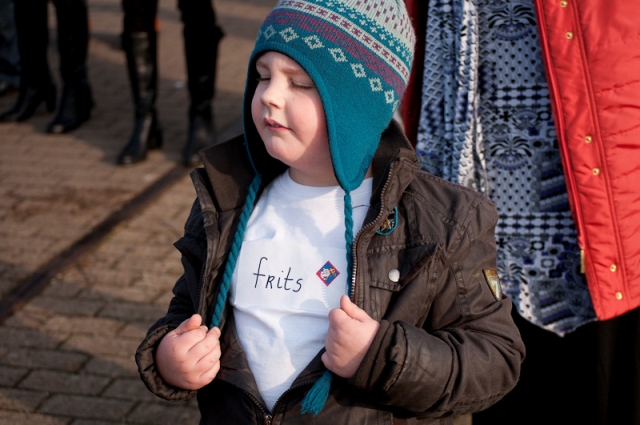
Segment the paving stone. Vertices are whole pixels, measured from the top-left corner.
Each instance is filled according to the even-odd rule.
[[[30,329],[0,327],[0,341],[2,341],[4,345],[13,349],[16,348],[29,348],[52,349],[56,348],[60,345],[60,341],[57,336]]]
[[[71,372],[79,371],[87,363],[89,356],[85,353],[57,350],[27,349],[14,349],[1,358],[1,362],[6,365],[14,367],[20,367],[32,369],[37,368],[44,370],[55,370]]]
[[[50,392],[51,393],[93,395],[98,395],[109,383],[111,379],[102,376],[86,374],[82,374],[45,370],[34,370],[20,382],[19,387],[25,389]]]
[[[72,281],[67,277],[64,281],[57,279],[53,279],[43,290],[42,295],[60,298],[74,298],[81,292],[84,285],[79,285],[77,281]]]
[[[55,316],[55,313],[46,310],[32,304],[28,304],[22,309],[16,312],[5,321],[5,325],[11,327],[23,328],[36,329],[46,323]]]
[[[131,353],[134,353],[140,342],[137,340],[118,337],[105,338],[99,335],[72,335],[64,344],[61,348],[69,350],[78,350],[96,356],[104,355],[121,356],[125,356]]]
[[[87,418],[93,418],[103,420],[107,419],[114,420],[123,420],[134,404],[132,401],[111,399],[102,397],[94,397],[74,395],[56,394],[46,400],[38,410],[38,413],[46,414],[61,415],[70,417]]]
[[[137,405],[132,413],[128,415],[127,420],[132,423],[140,423],[144,424],[151,423],[158,425],[173,425],[179,423],[197,423],[200,416],[197,408],[187,404],[177,403],[168,404],[168,403],[142,403]]]
[[[139,377],[135,376],[130,378],[119,378],[114,380],[105,390],[102,395],[109,398],[130,400],[152,402],[159,400],[157,396],[148,391]]]
[[[41,296],[31,301],[32,305],[56,314],[65,315],[91,316],[97,314],[101,309],[105,307],[106,302],[98,300],[83,300],[81,303],[74,299],[45,296]]]
[[[122,322],[106,318],[81,316],[79,317],[69,317],[58,315],[46,322],[45,329],[65,333],[97,335],[107,338],[118,333],[124,325]]]
[[[0,410],[29,411],[33,412],[42,402],[47,396],[47,392],[0,387]]]
[[[155,306],[151,306],[143,304],[127,302],[116,302],[114,303],[110,303],[100,314],[100,316],[129,321],[141,321],[154,322],[167,311],[165,310],[160,310]]]
[[[84,371],[94,374],[107,376],[112,378],[123,377],[138,377],[137,367],[133,357],[135,352],[131,352],[126,356],[122,357],[103,355],[91,358],[84,367]]]
[[[0,425],[31,425],[35,424],[42,425],[69,425],[72,420],[69,418],[48,416],[29,412],[17,412],[4,410],[0,410]]]
[[[116,421],[109,421],[86,419],[77,419],[79,420],[75,420],[69,425],[113,425],[114,423],[121,424],[124,422]]]
[[[16,385],[20,380],[28,374],[28,369],[11,367],[5,366],[0,366],[0,387],[12,387]]]

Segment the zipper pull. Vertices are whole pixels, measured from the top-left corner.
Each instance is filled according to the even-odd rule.
[[[581,274],[585,274],[586,267],[585,264],[585,256],[584,249],[581,248],[580,251],[580,272]]]
[[[264,424],[267,425],[271,425],[272,421],[272,416],[269,414],[265,414],[264,417]]]

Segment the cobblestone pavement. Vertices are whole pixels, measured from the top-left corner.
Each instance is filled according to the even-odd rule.
[[[130,135],[133,114],[123,52],[118,48],[122,22],[121,0],[89,0],[91,39],[89,50],[89,73],[96,103],[90,122],[68,135],[46,135],[44,129],[53,116],[42,109],[25,123],[0,125],[0,301],[6,314],[0,318],[0,424],[63,424],[76,425],[197,423],[198,414],[195,403],[168,403],[150,394],[139,380],[132,356],[149,325],[164,313],[173,284],[181,272],[179,255],[172,245],[179,236],[195,194],[187,174],[189,169],[180,166],[180,153],[186,138],[188,98],[186,88],[182,28],[175,0],[159,0],[159,78],[158,109],[165,133],[163,150],[151,152],[146,162],[126,167],[115,166],[115,157]],[[220,139],[237,134],[246,65],[259,24],[276,1],[272,0],[214,0],[219,22],[226,35],[220,46],[216,97],[214,107]],[[54,9],[50,6],[50,64],[54,77],[59,82]],[[10,108],[15,100],[15,94],[0,98],[0,111]]]

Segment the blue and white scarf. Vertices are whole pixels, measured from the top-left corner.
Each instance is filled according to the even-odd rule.
[[[562,336],[584,324],[596,320],[584,275],[580,273],[580,256],[576,231],[569,206],[536,27],[535,11],[532,0],[431,0],[428,13],[421,110],[416,149],[424,169],[436,175],[483,192],[497,205],[500,217],[496,231],[498,247],[498,267],[504,292],[512,299],[519,314],[534,324]]]

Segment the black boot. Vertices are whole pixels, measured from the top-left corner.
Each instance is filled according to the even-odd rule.
[[[51,82],[41,86],[35,86],[27,84],[21,84],[17,100],[13,107],[0,115],[0,122],[10,122],[23,121],[28,119],[33,115],[40,104],[44,102],[48,111],[51,112],[55,109],[56,95],[55,85]]]
[[[87,58],[89,37],[88,20],[88,12],[86,2],[82,0],[56,2],[56,11],[58,27],[58,49],[60,57],[60,68],[63,85],[62,97],[57,110],[57,114],[47,128],[48,133],[63,133],[74,130],[90,118],[91,111],[94,105],[90,86],[87,74]]]
[[[196,2],[189,0],[179,0],[179,6],[182,13],[181,17],[184,23],[184,41],[188,80],[188,85],[191,103],[189,111],[189,128],[187,140],[183,152],[183,162],[186,167],[199,163],[199,151],[215,143],[215,122],[212,110],[212,102],[214,97],[218,48],[223,33],[216,23],[215,13],[210,2]]]
[[[74,130],[90,118],[91,111],[94,105],[90,87],[88,81],[84,80],[83,82],[72,84],[64,84],[61,101],[56,115],[52,122],[47,126],[47,133],[65,133]]]
[[[128,71],[135,108],[134,129],[127,144],[118,156],[117,163],[121,165],[136,163],[146,159],[148,149],[160,148],[162,144],[162,131],[158,121],[155,105],[157,86],[157,34],[148,32],[124,32],[123,37],[123,45],[126,54]]]
[[[4,122],[21,121],[26,120],[32,116],[40,104],[44,102],[50,112],[55,108],[56,96],[56,90],[51,78],[47,60],[48,33],[47,20],[47,2],[43,0],[36,1],[14,1],[14,11],[21,67],[19,95],[14,106],[9,110],[0,115],[0,121]]]
[[[199,152],[203,149],[214,144],[215,140],[215,126],[210,105],[205,111],[199,111],[195,113],[190,113],[190,117],[188,137],[183,153],[183,165],[190,166],[200,163]]]

